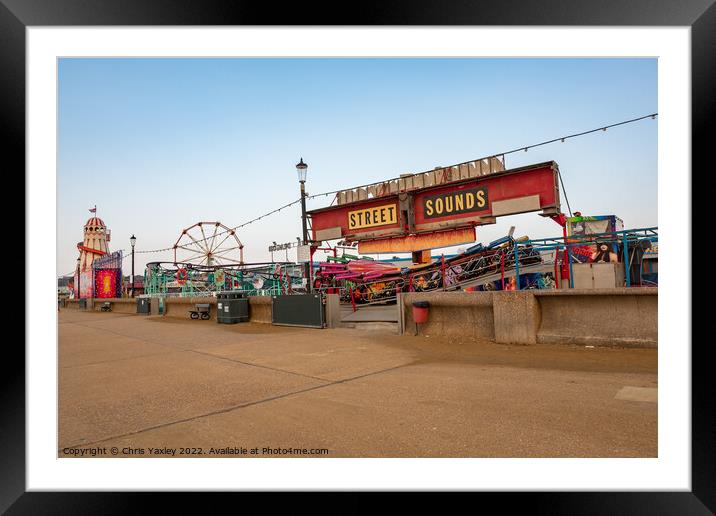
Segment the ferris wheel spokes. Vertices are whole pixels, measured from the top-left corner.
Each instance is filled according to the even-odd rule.
[[[223,243],[232,236],[232,233],[229,233],[216,247],[212,247],[212,252],[213,250],[213,249],[220,248]]]
[[[244,246],[238,246],[234,247],[226,249],[212,253],[214,257],[215,256],[220,256],[229,252],[236,249],[242,249],[240,248]]]
[[[182,233],[185,234],[191,239],[193,243],[203,250],[203,251],[208,252],[208,251],[204,245],[198,241],[191,235],[188,233]],[[189,230],[185,230],[183,231],[187,231]]]
[[[176,262],[184,262],[202,266],[212,266],[217,263],[228,262],[243,264],[243,245],[238,238],[235,231],[218,222],[199,222],[183,230],[173,247]],[[214,233],[207,234],[203,227],[208,224],[214,225]],[[217,244],[217,237],[224,233],[228,234]],[[218,230],[223,227],[223,231]]]
[[[210,247],[210,252],[213,250],[215,241],[216,238],[219,225],[217,224],[215,224],[214,231],[211,242]]]

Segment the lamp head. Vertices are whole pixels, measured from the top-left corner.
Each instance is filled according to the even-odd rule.
[[[301,183],[305,182],[306,178],[308,165],[303,161],[302,156],[300,160],[300,161],[296,166],[297,171],[299,180]]]

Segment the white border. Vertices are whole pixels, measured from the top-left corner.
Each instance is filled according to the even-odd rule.
[[[690,28],[663,28],[247,28],[36,28],[27,28],[27,138],[28,234],[43,238],[27,238],[29,262],[27,288],[27,490],[131,490],[326,489],[377,489],[664,490],[690,490],[690,284],[690,260],[684,260],[684,249],[690,249]],[[58,56],[560,56],[653,56],[659,58],[659,207],[668,206],[668,217],[660,216],[660,289],[669,294],[659,299],[659,459],[250,459],[178,459],[168,460],[57,459],[56,389],[57,381],[55,343],[56,271],[46,266],[47,249],[56,249],[56,235],[46,231],[50,221],[56,220],[56,60]]]

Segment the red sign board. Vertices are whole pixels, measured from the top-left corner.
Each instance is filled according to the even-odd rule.
[[[494,223],[496,217],[541,210],[543,215],[552,215],[560,212],[558,181],[558,165],[554,162],[547,162],[468,179],[446,183],[311,211],[313,239],[317,241],[337,239],[344,239],[348,241],[389,240],[395,243],[396,238],[412,236]]]
[[[359,241],[358,246],[358,252],[367,254],[376,253],[403,253],[419,251],[470,243],[475,241],[475,231],[474,226],[451,230],[417,234],[390,238],[366,240]]]
[[[415,224],[417,231],[434,229],[436,223],[442,222],[455,223],[473,223],[477,225],[494,222],[494,217],[539,210],[548,211],[551,215],[556,207],[559,212],[558,169],[555,162],[511,170],[491,175],[417,191],[414,195]]]

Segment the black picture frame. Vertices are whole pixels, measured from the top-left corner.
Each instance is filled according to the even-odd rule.
[[[244,0],[187,1],[182,0],[0,0],[0,110],[5,137],[2,142],[6,175],[24,176],[25,164],[25,31],[29,26],[202,25],[522,25],[578,26],[582,25],[633,26],[690,26],[692,38],[692,161],[694,170],[707,159],[709,122],[716,119],[716,9],[713,0],[665,1],[532,0],[508,3],[495,1],[431,2],[412,0],[400,1],[337,5],[318,2],[296,4],[248,2]],[[688,492],[653,492],[523,493],[483,494],[500,504],[501,510],[518,508],[535,513],[566,514],[712,514],[716,509],[716,406],[710,362],[707,358],[709,343],[692,348],[692,490]],[[148,493],[27,493],[25,487],[25,353],[11,340],[7,340],[1,361],[0,474],[0,510],[9,514],[48,514],[63,513],[124,514],[148,509]],[[191,503],[181,494],[173,494],[169,503],[163,495],[162,503],[178,504],[184,513],[191,510]],[[690,181],[690,170],[685,168],[678,174]],[[171,510],[170,505],[162,505],[165,511]]]

